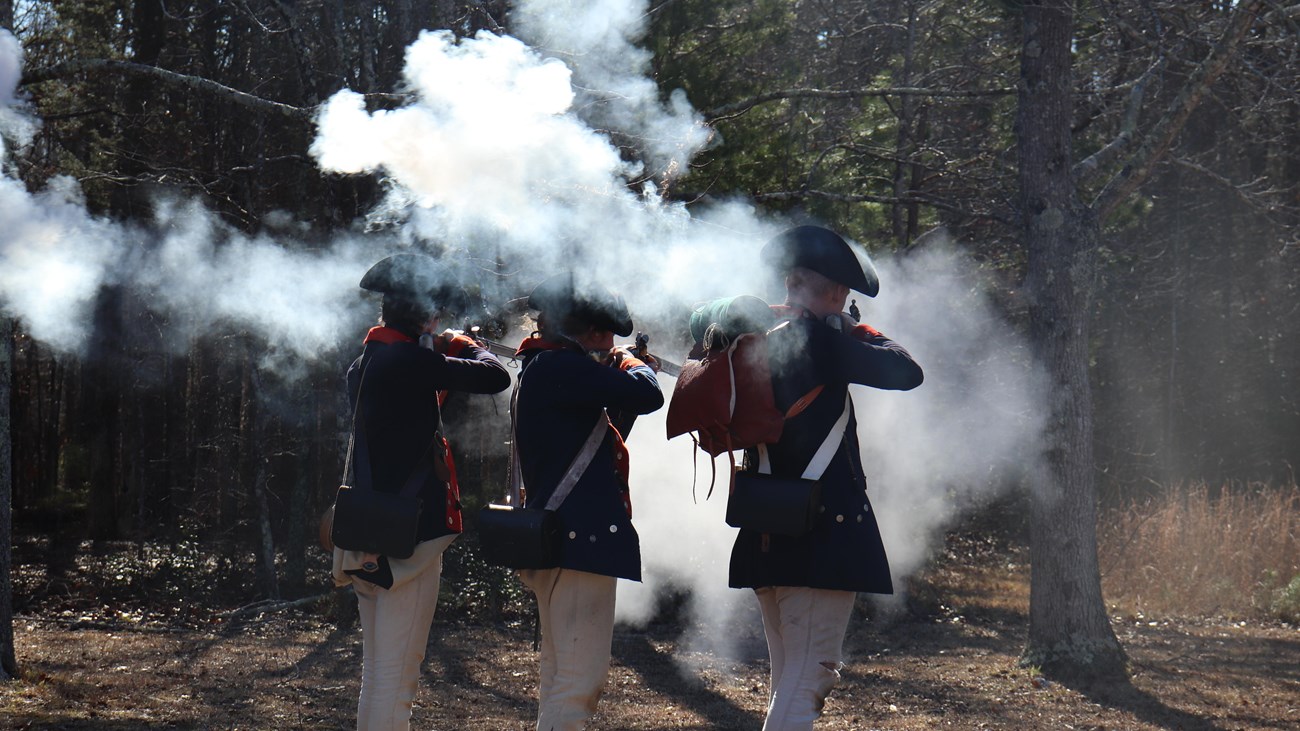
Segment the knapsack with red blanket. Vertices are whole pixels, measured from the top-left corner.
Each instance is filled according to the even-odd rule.
[[[691,432],[698,446],[712,456],[779,441],[785,421],[803,410],[822,389],[818,386],[784,412],[775,406],[767,348],[767,332],[781,324],[770,307],[758,297],[744,295],[710,301],[696,308],[691,317],[690,326],[696,345],[678,377],[669,406],[666,421],[668,439]]]

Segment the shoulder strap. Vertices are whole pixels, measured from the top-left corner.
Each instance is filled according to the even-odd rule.
[[[830,463],[844,438],[846,431],[851,410],[851,396],[846,392],[844,410],[811,460],[802,475],[802,479],[815,480],[820,478]]]
[[[578,452],[575,456],[546,504],[545,509],[553,511],[558,509],[586,470],[603,440],[609,421],[606,412],[602,409],[595,425]],[[517,428],[518,395],[519,387],[517,383],[511,398],[511,442],[510,493],[511,505],[523,508],[527,493],[523,480],[519,457]]]
[[[596,451],[602,442],[609,422],[606,412],[602,409],[596,424],[579,451],[569,466],[546,505],[546,510],[557,511],[561,505],[583,474],[593,458]]]
[[[510,454],[509,503],[516,508],[523,507],[526,499],[526,491],[524,490],[517,443],[517,405],[519,384],[517,380],[511,395],[510,412],[510,439],[511,449]]]
[[[839,417],[801,475],[802,479],[811,480],[818,480],[827,468],[837,451],[846,431],[851,408],[851,397],[846,390],[845,405],[843,411]],[[771,474],[771,467],[767,449],[765,444],[759,444],[757,448],[759,459],[759,472],[763,474]]]

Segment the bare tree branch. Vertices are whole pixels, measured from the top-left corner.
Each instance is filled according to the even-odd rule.
[[[1246,205],[1266,215],[1277,212],[1282,207],[1276,202],[1290,192],[1274,188],[1260,189],[1259,185],[1268,179],[1263,177],[1247,183],[1238,183],[1199,163],[1175,155],[1168,158],[1169,162],[1202,175],[1232,193]]]
[[[79,59],[25,72],[21,84],[30,85],[65,79],[81,73],[114,73],[151,79],[173,87],[208,94],[240,106],[288,118],[300,122],[311,122],[318,106],[296,106],[267,99],[230,87],[203,77],[179,73],[158,67],[130,62],[100,59]],[[370,92],[362,95],[369,103],[384,107],[400,106],[415,100],[414,94],[398,92]]]
[[[1300,18],[1300,2],[1289,6],[1279,6],[1275,4],[1273,9],[1264,15],[1263,18],[1267,23],[1281,18],[1286,20]]]
[[[762,94],[713,109],[703,113],[706,119],[713,120],[741,114],[761,104],[791,99],[852,99],[868,97],[913,96],[960,98],[976,98],[1014,95],[1017,91],[1013,88],[978,90],[929,89],[912,87],[885,87],[836,90],[831,89],[800,88],[781,90]]]
[[[752,197],[756,202],[800,200],[813,197],[844,203],[874,203],[902,205],[916,204],[925,205],[967,217],[995,221],[1010,225],[1015,223],[1010,217],[990,212],[973,211],[927,196],[914,193],[901,197],[864,194],[844,194],[827,191],[809,189],[794,191],[777,191],[765,193],[756,193]]]
[[[300,122],[310,122],[315,108],[294,106],[270,100],[232,88],[206,78],[179,73],[152,66],[130,62],[101,59],[76,59],[24,73],[23,86],[62,79],[83,73],[112,73],[149,79],[177,88],[201,92],[253,110],[274,114]]]
[[[954,89],[933,89],[917,87],[880,87],[878,88],[839,89],[794,88],[765,93],[702,112],[703,116],[711,122],[740,115],[761,104],[792,99],[852,99],[872,97],[982,98],[1012,96],[1018,92],[1014,87],[966,90]],[[1140,79],[1113,87],[1101,89],[1080,89],[1077,93],[1091,95],[1131,90]]]
[[[1170,148],[1192,113],[1236,54],[1241,41],[1254,21],[1262,4],[1262,0],[1250,0],[1237,5],[1222,38],[1196,69],[1185,86],[1172,102],[1128,162],[1103,188],[1093,202],[1094,208],[1103,219],[1121,202],[1134,192],[1150,175],[1159,161]]]
[[[1076,180],[1080,182],[1108,165],[1130,146],[1137,131],[1138,121],[1148,82],[1164,64],[1162,59],[1150,66],[1132,86],[1129,92],[1124,115],[1118,135],[1109,143],[1087,158],[1076,164],[1072,172]]]
[[[331,598],[336,592],[331,591],[320,594],[304,597],[293,600],[280,600],[270,599],[257,602],[215,615],[227,621],[234,621],[250,615],[277,612],[309,605]],[[349,587],[344,591],[351,591]]]

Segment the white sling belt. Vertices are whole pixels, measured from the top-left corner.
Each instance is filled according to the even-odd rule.
[[[595,425],[546,504],[545,509],[551,511],[557,510],[572,490],[585,471],[603,440],[609,421],[603,408]],[[522,498],[526,492],[520,466],[515,425],[517,410],[518,387],[512,395],[511,462],[511,504],[520,508],[524,507]]]
[[[813,456],[801,476],[802,479],[816,481],[821,477],[836,453],[846,431],[851,408],[851,397],[846,390],[846,396],[844,410],[833,426],[825,439]],[[759,461],[758,470],[759,474],[771,474],[771,466],[766,444],[759,444],[757,448]]]

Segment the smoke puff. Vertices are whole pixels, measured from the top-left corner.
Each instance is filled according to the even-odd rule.
[[[520,120],[502,119],[508,113],[522,114],[524,123],[564,113],[570,108],[574,96],[570,86],[570,69],[556,59],[542,59],[538,53],[513,37],[481,32],[475,38],[460,45],[449,31],[426,32],[407,50],[405,76],[411,88],[432,111],[492,125],[485,130],[485,135],[520,124]]]
[[[356,282],[375,256],[375,242],[338,237],[327,247],[317,251],[288,247],[268,236],[247,236],[228,227],[196,203],[164,200],[157,205],[154,222],[159,235],[132,279],[133,286],[172,312],[187,313],[194,332],[203,332],[218,323],[229,323],[251,330],[268,344],[268,357],[304,361],[339,345],[342,338],[352,335],[359,292]]]
[[[87,214],[75,180],[55,177],[44,192],[30,195],[19,181],[0,178],[0,218],[9,233],[0,247],[0,306],[5,314],[20,319],[33,336],[62,353],[81,354],[88,342],[95,300],[105,286],[125,286],[153,310],[167,315],[170,330],[158,345],[183,349],[189,338],[221,326],[247,330],[264,341],[263,366],[279,368],[297,367],[355,335],[359,325],[357,279],[376,255],[377,240],[341,237],[319,251],[287,246],[267,236],[250,237],[231,228],[197,203],[160,199],[152,225],[126,225]]]
[[[18,179],[0,177],[0,219],[7,234],[0,241],[0,312],[20,320],[32,336],[62,353],[81,354],[88,343],[95,301],[105,286],[123,286],[154,311],[167,315],[171,330],[158,343],[183,348],[188,337],[222,326],[248,330],[264,340],[263,365],[285,367],[301,364],[355,334],[358,318],[358,278],[381,249],[391,246],[391,240],[337,236],[331,244],[314,251],[297,241],[291,246],[267,236],[251,237],[235,230],[197,203],[164,198],[158,201],[153,222],[127,225],[88,213],[77,181],[62,176],[51,179],[44,190],[33,194]],[[28,142],[38,123],[15,95],[22,64],[21,45],[7,30],[0,35],[0,131],[21,143]],[[284,228],[283,214],[272,217]]]
[[[23,58],[23,52],[20,42],[8,29],[0,29],[0,106],[8,107],[14,103],[17,86],[20,80]]]
[[[878,259],[882,284],[881,296],[861,305],[866,320],[906,347],[925,370],[925,382],[913,391],[902,393],[853,388],[867,484],[896,579],[912,574],[928,560],[930,543],[964,512],[1016,487],[1040,459],[1045,416],[1042,372],[1023,337],[999,313],[987,294],[992,289],[973,260],[941,239],[908,256]]]
[[[0,29],[0,135],[14,142],[21,148],[29,144],[39,126],[34,118],[22,112],[23,102],[17,97],[17,88],[20,80],[23,60],[23,50],[17,38],[8,29]],[[0,157],[7,153],[4,141],[0,141]]]
[[[651,53],[638,44],[647,32],[649,15],[647,3],[612,0],[575,3],[570,0],[524,0],[518,3],[511,17],[521,38],[535,47],[561,56],[572,69],[580,90],[577,105],[583,118],[596,128],[613,130],[637,138],[637,144],[655,174],[670,178],[686,173],[689,160],[710,141],[711,132],[680,90],[674,90],[667,105],[660,101],[660,90],[651,75]]]
[[[713,296],[715,272],[729,270],[739,285],[759,280],[758,264],[735,254],[759,245],[776,229],[761,220],[748,204],[729,203],[692,216],[682,204],[663,201],[649,185],[639,195],[627,186],[636,171],[609,140],[574,109],[568,68],[554,59],[546,59],[516,39],[484,32],[459,42],[449,32],[423,33],[407,53],[404,77],[414,100],[399,109],[369,113],[361,96],[344,90],[324,105],[312,153],[324,169],[345,173],[380,171],[391,185],[386,201],[371,215],[372,222],[394,227],[405,242],[439,242],[447,255],[491,264],[495,271],[480,281],[486,300],[499,302],[519,298],[550,272],[577,267],[588,270],[626,295],[639,323],[664,322],[693,300]]]
[[[513,231],[535,240],[552,241],[558,239],[556,209],[577,209],[589,195],[627,196],[620,183],[627,166],[612,146],[566,110],[572,100],[568,69],[556,61],[543,59],[516,39],[484,32],[458,44],[449,32],[423,33],[408,51],[405,74],[416,101],[400,109],[367,113],[361,96],[344,90],[325,104],[311,151],[323,168],[339,172],[382,171],[404,190],[392,206],[436,207],[449,229],[434,236],[463,237],[487,224],[508,238]]]
[[[110,222],[90,216],[83,207],[75,181],[63,177],[52,179],[45,191],[37,195],[30,195],[20,182],[7,177],[0,179],[0,219],[6,232],[0,251],[0,306],[7,315],[22,318],[35,337],[62,350],[75,352],[85,344],[92,306],[100,288],[113,277],[108,265],[121,251],[122,230]]]

